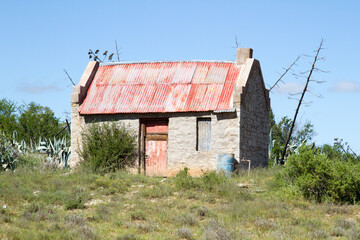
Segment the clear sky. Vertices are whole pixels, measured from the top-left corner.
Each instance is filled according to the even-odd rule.
[[[32,101],[51,108],[59,118],[64,119],[70,111],[70,97],[72,86],[62,69],[67,70],[74,81],[78,82],[88,62],[88,49],[95,49],[115,51],[115,39],[121,49],[120,61],[169,60],[234,60],[236,51],[235,35],[237,36],[239,47],[250,47],[254,49],[254,57],[260,61],[266,85],[271,86],[287,66],[300,54],[312,55],[323,38],[325,48],[320,54],[326,59],[317,66],[328,73],[315,73],[314,79],[327,82],[321,84],[311,83],[311,93],[306,95],[305,100],[309,105],[301,109],[299,117],[299,125],[311,121],[318,135],[314,138],[318,144],[332,143],[335,137],[342,138],[349,143],[356,152],[360,154],[360,82],[358,73],[360,62],[360,1],[354,1],[219,1],[185,1],[105,1],[32,1],[0,0],[0,83],[0,98],[7,98],[18,103],[28,103]],[[281,85],[270,94],[272,107],[277,121],[283,116],[293,117],[297,102],[289,99],[289,92],[295,93],[300,90],[303,82],[289,74]],[[294,70],[298,72],[310,69],[309,58],[303,58]],[[315,97],[322,94],[322,98]]]

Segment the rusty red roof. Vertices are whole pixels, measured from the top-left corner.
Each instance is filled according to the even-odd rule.
[[[154,62],[152,63],[123,63],[99,66],[99,67],[89,88],[85,99],[78,109],[81,114],[104,114],[127,113],[149,113],[172,112],[210,111],[219,110],[227,110],[232,108],[231,100],[235,84],[239,74],[241,67],[232,62]]]

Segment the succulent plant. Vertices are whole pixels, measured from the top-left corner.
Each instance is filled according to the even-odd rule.
[[[0,170],[15,169],[17,163],[19,159],[20,154],[31,153],[36,153],[47,154],[47,160],[46,164],[55,167],[61,167],[65,168],[69,166],[68,164],[70,157],[70,146],[68,146],[66,138],[58,139],[54,138],[53,141],[49,140],[43,140],[40,136],[38,143],[32,143],[28,144],[23,140],[18,141],[18,135],[16,131],[14,131],[11,139],[8,138],[4,133],[0,132]]]

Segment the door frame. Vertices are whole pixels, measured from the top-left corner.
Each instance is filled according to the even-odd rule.
[[[146,138],[156,140],[166,140],[168,144],[168,131],[167,134],[153,135],[149,134],[148,136],[146,133],[146,124],[151,123],[162,122],[166,122],[167,126],[169,125],[169,118],[140,118],[139,121],[139,157],[138,162],[139,160],[138,167],[139,165],[138,172],[143,174],[146,175],[146,148],[145,150],[146,142]],[[167,156],[166,158],[166,167],[167,165]]]

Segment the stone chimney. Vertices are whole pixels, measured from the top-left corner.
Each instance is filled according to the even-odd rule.
[[[239,65],[244,64],[247,58],[252,58],[253,54],[253,49],[249,48],[237,48],[237,55],[236,64]]]

